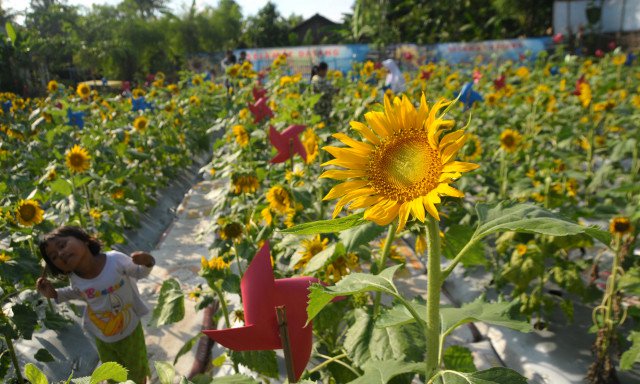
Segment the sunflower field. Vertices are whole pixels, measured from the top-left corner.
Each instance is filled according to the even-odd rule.
[[[229,68],[226,85],[186,72],[177,84],[165,84],[161,73],[150,85],[124,97],[87,88],[67,89],[51,82],[47,98],[26,101],[13,94],[2,94],[0,159],[6,171],[0,178],[2,243],[0,266],[4,312],[0,329],[4,336],[1,373],[12,365],[12,340],[30,337],[36,325],[55,324],[58,316],[20,294],[32,288],[42,269],[33,245],[36,237],[60,224],[73,222],[100,233],[108,247],[122,241],[121,229],[135,227],[139,214],[155,202],[158,190],[203,151],[209,151],[212,160],[201,172],[224,186],[211,214],[217,235],[200,267],[208,286],[195,294],[199,309],[217,301],[220,329],[244,324],[243,309],[229,306],[229,296],[240,294],[240,281],[256,253],[268,246],[275,278],[310,276],[323,283],[311,286],[305,311],[313,326],[312,361],[301,375],[300,382],[345,383],[527,383],[527,378],[509,368],[476,369],[469,348],[447,344],[446,337],[463,324],[479,321],[530,333],[548,328],[560,312],[567,323],[590,323],[590,332],[582,336],[593,340],[593,364],[584,375],[589,383],[615,383],[640,360],[638,226],[640,222],[640,145],[640,74],[634,55],[617,50],[597,59],[566,55],[559,46],[557,51],[517,62],[429,63],[404,74],[406,89],[397,94],[383,87],[386,71],[374,62],[356,63],[348,74],[330,70],[323,91],[317,91],[302,74],[292,73],[283,55],[267,70],[256,73],[249,63]],[[274,352],[228,352],[215,358],[214,365],[228,367],[236,383],[279,380]],[[485,296],[457,308],[440,306],[441,288],[456,269],[489,273]],[[427,283],[411,296],[398,287],[409,259],[397,248],[408,243],[413,259],[426,269]],[[592,318],[574,318],[576,306],[590,308]],[[252,370],[256,379],[239,373],[239,364]],[[203,382],[215,382],[216,367]]]

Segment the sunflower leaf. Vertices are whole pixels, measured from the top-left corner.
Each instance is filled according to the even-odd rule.
[[[459,308],[442,308],[440,312],[441,322],[441,334],[447,335],[460,325],[471,322],[480,321],[494,325],[502,326],[524,332],[529,332],[533,329],[529,323],[517,320],[510,319],[509,312],[513,304],[509,302],[486,303],[480,297],[474,301],[466,304]]]
[[[493,233],[508,231],[512,231],[524,233],[534,233],[553,236],[564,236],[584,233],[598,240],[607,246],[610,242],[610,233],[593,227],[586,227],[572,222],[556,214],[535,205],[526,203],[511,206],[504,203],[500,203],[496,205],[477,204],[476,209],[479,219],[479,224],[472,238],[477,240]]]
[[[341,218],[328,220],[323,220],[301,224],[279,231],[279,232],[287,234],[304,235],[312,235],[324,233],[333,233],[340,232],[345,230],[362,224],[366,222],[363,218],[363,213],[355,214]]]
[[[340,296],[346,296],[364,292],[373,291],[381,292],[389,294],[395,297],[399,297],[399,294],[392,280],[393,276],[400,266],[399,265],[387,268],[377,275],[373,275],[362,273],[353,273],[345,277],[333,286],[324,287],[318,284],[314,285],[310,288],[309,303],[307,308],[308,318],[308,322],[312,320],[333,298]]]
[[[433,382],[437,384],[527,384],[527,379],[515,371],[507,368],[499,367],[495,367],[487,370],[468,373],[447,370],[439,372],[439,377]]]
[[[398,375],[417,372],[424,372],[424,363],[408,362],[400,360],[384,360],[382,361],[370,360],[363,365],[364,374],[348,384],[385,384]]]
[[[640,332],[632,331],[628,338],[632,343],[631,347],[626,351],[622,355],[620,361],[620,370],[630,370],[634,364],[640,362]]]

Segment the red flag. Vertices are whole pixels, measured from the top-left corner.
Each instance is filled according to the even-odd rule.
[[[311,323],[305,326],[307,319],[306,307],[310,284],[319,282],[315,278],[306,276],[281,279],[275,280],[270,258],[269,242],[266,242],[264,246],[259,250],[247,269],[241,281],[241,291],[244,310],[245,326],[237,328],[218,330],[206,330],[202,332],[223,346],[236,351],[281,349],[282,345],[279,333],[275,307],[285,305],[287,318],[287,328],[291,346],[292,362],[296,379],[299,379],[306,367],[310,357],[312,344],[312,327]]]

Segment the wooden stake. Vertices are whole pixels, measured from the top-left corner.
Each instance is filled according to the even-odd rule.
[[[292,358],[291,347],[288,333],[286,315],[286,308],[283,306],[277,306],[276,311],[277,319],[280,332],[281,343],[282,343],[284,354],[286,370],[289,383],[295,383],[296,381],[293,363]]]

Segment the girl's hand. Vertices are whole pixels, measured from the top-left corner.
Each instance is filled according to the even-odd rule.
[[[140,251],[136,251],[131,254],[132,260],[134,264],[141,265],[151,268],[155,265],[155,260],[152,255],[146,252]]]
[[[37,279],[36,286],[37,290],[44,296],[50,299],[57,299],[58,296],[56,291],[53,285],[48,279],[42,277]]]

